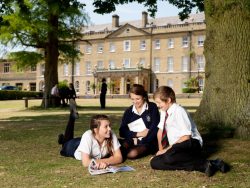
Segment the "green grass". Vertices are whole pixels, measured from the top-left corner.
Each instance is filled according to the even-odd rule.
[[[10,187],[52,187],[60,187],[64,188],[69,187],[151,187],[198,187],[202,188],[213,187],[250,187],[250,141],[228,138],[221,139],[210,137],[210,140],[206,140],[205,149],[205,154],[212,158],[222,158],[229,163],[232,167],[231,171],[225,174],[219,172],[214,176],[210,178],[199,172],[171,171],[156,171],[151,169],[149,165],[150,156],[136,160],[127,160],[123,165],[130,165],[137,170],[133,172],[121,172],[114,174],[107,174],[96,176],[91,176],[86,169],[82,166],[80,162],[72,158],[66,158],[59,155],[60,147],[57,143],[57,135],[63,132],[68,119],[68,108],[49,109],[45,110],[37,107],[41,102],[34,100],[29,103],[30,109],[24,109],[24,101],[0,101],[0,110],[1,114],[0,119],[0,180],[0,186],[5,188]],[[75,136],[80,136],[88,127],[89,121],[92,115],[98,113],[104,113],[109,115],[112,121],[113,130],[118,133],[119,125],[124,109],[132,103],[127,99],[118,100],[108,99],[108,108],[102,111],[99,107],[99,103],[98,99],[82,99],[77,101],[80,117],[76,122],[75,131]],[[189,106],[190,111],[195,110],[195,106],[199,105],[199,100],[187,100],[178,101],[185,106]]]

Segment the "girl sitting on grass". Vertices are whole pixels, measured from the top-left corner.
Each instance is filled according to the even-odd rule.
[[[95,159],[98,169],[102,169],[108,167],[106,166],[118,164],[122,162],[122,157],[120,149],[120,144],[115,134],[112,132],[108,116],[104,115],[96,115],[91,118],[90,125],[90,130],[88,130],[81,136],[83,137],[74,138],[74,123],[76,118],[78,118],[78,114],[76,110],[76,104],[72,98],[70,101],[70,115],[68,123],[64,135],[60,134],[58,138],[58,143],[62,144],[62,148],[60,152],[61,156],[72,157],[82,161],[83,166],[87,167],[92,159]]]

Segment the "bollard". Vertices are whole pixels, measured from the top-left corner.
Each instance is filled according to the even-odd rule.
[[[25,108],[28,108],[28,98],[26,97],[23,98],[25,102]]]

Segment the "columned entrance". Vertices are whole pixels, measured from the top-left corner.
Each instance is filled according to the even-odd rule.
[[[108,91],[107,94],[116,95],[121,95],[128,94],[130,89],[131,88],[133,84],[142,84],[145,88],[147,90],[151,87],[149,86],[150,74],[150,70],[139,67],[137,68],[130,68],[112,69],[106,70],[108,69],[97,69],[93,71],[95,79],[95,83],[97,83],[97,92],[98,94],[100,90],[101,80],[106,77],[108,87]]]

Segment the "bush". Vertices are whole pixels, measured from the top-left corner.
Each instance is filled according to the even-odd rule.
[[[24,97],[31,98],[41,98],[43,97],[43,93],[42,92],[28,91],[20,91],[8,90],[10,91],[6,90],[1,90],[0,93],[0,100],[8,100],[23,99]]]
[[[194,93],[199,90],[198,89],[198,88],[182,88],[182,92],[185,93]]]

